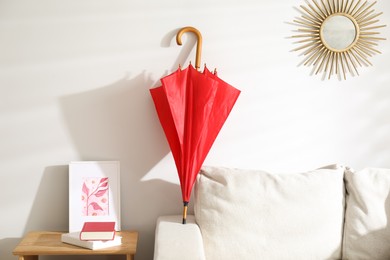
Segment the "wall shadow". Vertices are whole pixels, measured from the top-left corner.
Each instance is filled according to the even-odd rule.
[[[15,260],[17,257],[12,254],[13,249],[14,249],[21,240],[21,238],[3,238],[5,239],[0,239],[0,259],[3,260]]]
[[[68,227],[68,165],[57,165],[55,166],[49,166],[45,168],[35,198],[26,224],[24,233],[31,231],[39,230],[62,231],[66,231]]]
[[[119,160],[121,164],[121,219],[122,229],[131,230],[136,230],[140,232],[136,258],[140,260],[145,259],[153,259],[153,249],[156,220],[160,215],[181,214],[182,209],[180,185],[157,179],[146,181],[141,181],[146,174],[162,160],[170,151],[169,147],[161,126],[150,94],[149,89],[158,86],[160,82],[154,82],[144,72],[131,78],[127,76],[109,85],[93,90],[62,97],[59,102],[66,126],[75,149],[79,154],[79,160]],[[183,40],[183,47],[171,68],[172,72],[187,59],[196,42],[196,36],[190,36]],[[179,29],[166,33],[161,42],[162,47],[169,46]]]
[[[31,231],[41,230],[64,231],[68,229],[68,165],[57,165],[55,166],[49,166],[45,168],[31,209],[24,228],[24,234],[25,234]],[[22,239],[23,238],[8,238],[0,240],[0,260],[12,260],[16,258],[12,253],[13,250]]]
[[[76,151],[79,153],[79,160],[119,160],[121,164],[121,219],[122,229],[138,230],[140,233],[137,254],[137,259],[153,259],[153,248],[155,224],[157,217],[162,214],[178,214],[181,210],[181,194],[179,186],[162,180],[141,181],[142,178],[170,152],[169,148],[157,116],[149,91],[154,83],[142,72],[131,80],[126,77],[112,84],[93,90],[63,97],[60,101],[60,105],[68,131]]]

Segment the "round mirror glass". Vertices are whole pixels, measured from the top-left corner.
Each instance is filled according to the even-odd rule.
[[[325,44],[331,48],[337,50],[344,50],[348,48],[354,41],[356,37],[356,29],[353,21],[349,18],[343,15],[336,14],[328,17],[322,24],[321,33],[321,37]]]

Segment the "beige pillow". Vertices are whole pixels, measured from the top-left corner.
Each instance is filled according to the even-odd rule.
[[[347,194],[347,205],[345,217],[344,244],[343,242],[343,258],[348,259],[382,259],[390,259],[390,169],[383,169],[367,168],[356,172],[350,171],[346,171],[345,176]]]
[[[196,221],[200,227],[204,243],[206,259],[255,259],[301,259],[340,259],[344,213],[344,203],[343,166],[336,169],[320,169],[305,173],[289,174],[272,174],[264,171],[246,170],[212,167],[203,167],[197,179],[195,190],[195,202],[194,206]]]

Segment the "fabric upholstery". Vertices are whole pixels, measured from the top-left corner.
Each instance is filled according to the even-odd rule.
[[[201,230],[206,258],[211,260],[220,259],[244,259],[248,260],[269,259],[301,259],[341,259],[342,238],[344,215],[344,196],[345,191],[343,181],[344,168],[340,167],[319,169],[303,173],[293,173],[279,174],[262,171],[235,169],[216,167],[203,167],[198,177],[195,188],[195,202],[194,207],[196,221]]]
[[[155,235],[155,239],[154,260],[205,260],[202,238],[198,225],[195,224],[195,219],[193,215],[187,215],[187,224],[183,225],[182,222],[182,215],[174,215],[172,216],[162,216],[158,218]]]
[[[390,169],[383,169],[367,168],[356,172],[349,170],[345,171],[345,176],[347,195],[347,206],[345,216],[345,224],[343,250],[343,258],[356,260],[363,259],[390,259]]]

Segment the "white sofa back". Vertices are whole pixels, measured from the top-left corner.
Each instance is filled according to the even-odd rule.
[[[379,260],[390,259],[390,169],[367,168],[356,172],[347,168],[333,166],[304,173],[288,174],[273,174],[262,171],[256,171],[209,167],[204,167],[198,177],[195,189],[195,216],[189,216],[187,225],[181,225],[181,216],[162,216],[157,220],[154,260],[177,260],[262,259],[278,260],[289,259],[318,259]]]
[[[195,201],[194,208],[196,221],[200,228],[203,240],[206,259],[244,259],[248,260],[269,259],[341,259],[345,203],[345,191],[343,179],[344,173],[344,167],[329,169],[319,169],[304,173],[288,174],[278,174],[261,171],[233,169],[217,167],[203,167],[198,177],[195,189]]]

